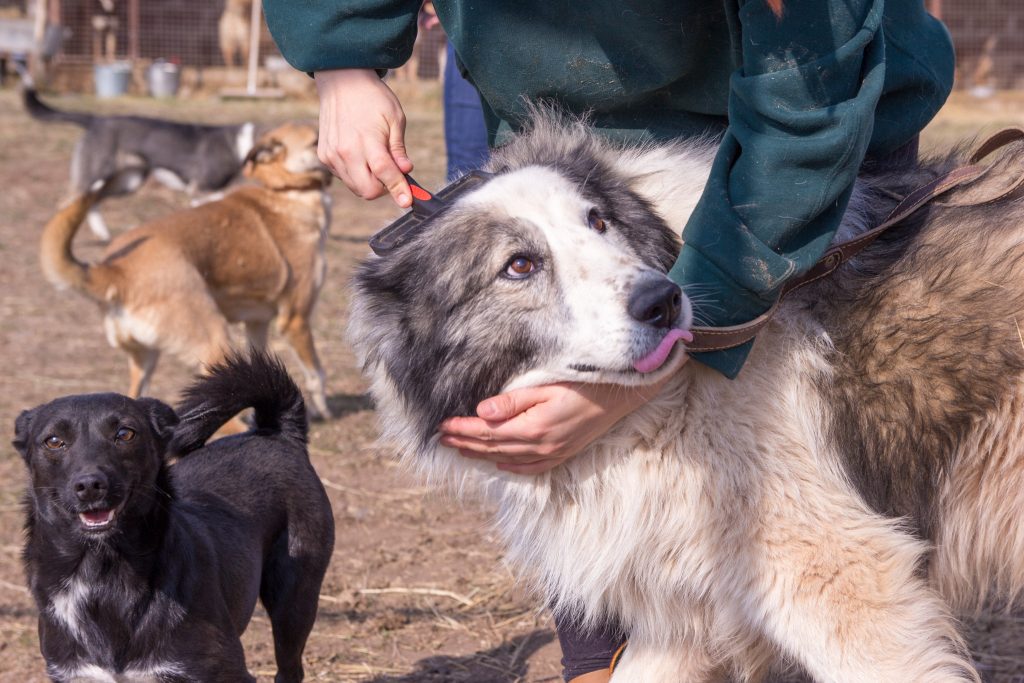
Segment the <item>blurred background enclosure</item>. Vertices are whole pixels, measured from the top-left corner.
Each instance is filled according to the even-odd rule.
[[[253,2],[249,0],[23,0],[0,0],[0,55],[10,57],[19,49],[11,35],[33,36],[45,43],[36,50],[55,86],[61,89],[87,89],[92,65],[119,60],[131,61],[137,69],[156,59],[181,66],[187,83],[218,86],[232,83],[231,71],[238,68],[242,80],[254,36],[257,43],[261,83],[272,84],[287,69],[261,19],[256,37],[251,34]],[[1019,0],[925,0],[929,10],[947,24],[958,50],[958,88],[974,92],[978,96],[988,96],[993,90],[1024,89],[1024,3]],[[431,80],[439,77],[444,36],[437,30],[422,32],[417,51],[414,78]]]
[[[258,69],[257,85],[312,93],[312,85],[304,75],[293,72],[280,56],[253,0],[36,0],[0,0],[0,55],[6,75],[11,75],[11,60],[24,57],[32,60],[35,76],[54,90],[90,92],[95,65],[130,64],[134,73],[133,87],[144,93],[144,72],[154,60],[179,67],[185,92],[243,85],[251,68]],[[421,32],[416,51],[413,79],[438,80],[443,66],[444,37],[440,28]],[[257,45],[256,57],[250,66],[250,48]],[[259,28],[252,32],[254,18]]]

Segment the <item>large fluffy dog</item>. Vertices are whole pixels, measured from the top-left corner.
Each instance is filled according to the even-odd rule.
[[[34,88],[29,84],[23,88],[23,100],[26,111],[39,121],[71,123],[85,129],[83,136],[76,146],[71,164],[71,188],[74,193],[85,193],[96,183],[129,166],[153,175],[160,182],[174,189],[187,191],[190,195],[213,192],[223,188],[239,175],[244,161],[254,146],[254,124],[250,122],[232,125],[202,125],[138,116],[102,116],[79,112],[61,111],[48,106],[40,100]],[[100,213],[94,209],[88,213],[89,226],[95,235],[104,240],[110,240],[110,233]],[[137,187],[119,189],[120,194],[132,193]]]
[[[537,582],[553,605],[592,621],[611,614],[627,628],[631,641],[613,681],[699,683],[728,675],[755,682],[779,659],[794,661],[821,682],[976,681],[951,613],[975,610],[984,599],[1011,600],[1024,588],[1024,448],[1022,437],[1024,349],[1017,322],[1024,317],[1024,201],[1013,196],[985,206],[956,206],[966,198],[1001,194],[1007,177],[1024,165],[1024,145],[1010,147],[983,178],[915,214],[834,276],[790,298],[758,339],[740,378],[731,382],[685,357],[681,343],[666,359],[658,351],[668,333],[692,324],[690,305],[664,304],[676,317],[667,325],[636,302],[661,289],[677,250],[677,234],[700,194],[713,156],[713,147],[676,145],[618,149],[593,137],[584,127],[541,118],[532,130],[496,153],[488,168],[497,176],[457,200],[407,245],[365,263],[356,277],[352,335],[371,382],[384,436],[427,478],[484,494],[497,506],[496,523],[514,563]],[[671,375],[661,394],[580,455],[545,476],[512,476],[438,446],[434,430],[443,417],[472,413],[478,401],[503,389],[558,380],[640,386]],[[858,185],[839,238],[849,238],[882,219],[896,200],[954,162],[948,160],[896,175],[865,178]]]
[[[250,345],[259,349],[266,347],[268,328],[273,321],[301,359],[313,405],[321,416],[329,417],[322,370],[313,342],[310,319],[325,273],[324,242],[329,228],[330,212],[324,189],[330,177],[316,157],[317,133],[308,126],[287,124],[268,132],[251,152],[244,172],[258,184],[240,188],[220,200],[171,214],[123,233],[110,243],[101,262],[87,265],[75,260],[70,245],[86,213],[107,194],[119,191],[122,185],[137,183],[140,177],[131,167],[73,200],[50,220],[41,237],[41,263],[46,278],[58,286],[76,289],[98,302],[104,313],[108,342],[130,354],[130,396],[137,397],[144,393],[161,351],[170,351],[194,366],[211,366],[219,362],[230,348],[228,323],[244,322]]]
[[[249,362],[233,359],[190,388],[178,414],[155,399],[134,400],[113,393],[64,397],[25,412],[17,418],[15,444],[28,466],[31,486],[26,497],[27,539],[24,557],[29,583],[39,609],[39,643],[53,681],[142,682],[255,681],[246,670],[241,637],[259,597],[268,612],[273,631],[279,683],[296,683],[303,679],[302,652],[316,616],[320,586],[333,549],[333,518],[329,501],[306,453],[306,417],[302,397],[282,366],[262,355]],[[202,444],[228,418],[249,405],[255,408],[255,432]],[[171,454],[181,458],[170,466],[166,461]]]

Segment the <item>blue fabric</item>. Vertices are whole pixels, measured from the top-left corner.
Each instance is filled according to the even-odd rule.
[[[447,177],[450,182],[470,171],[480,168],[488,158],[487,130],[479,94],[473,85],[463,77],[458,68],[453,45],[448,42],[446,67],[444,74],[443,96],[445,141],[447,156]]]
[[[563,656],[561,661],[563,669],[563,677],[566,682],[590,672],[609,669],[615,654],[626,641],[626,636],[619,625],[611,620],[596,629],[585,629],[574,616],[565,614],[556,610],[554,614],[555,625]]]

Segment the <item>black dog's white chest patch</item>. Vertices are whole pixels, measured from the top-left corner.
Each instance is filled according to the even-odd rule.
[[[170,664],[156,664],[142,668],[130,668],[118,674],[93,664],[81,664],[64,667],[48,666],[48,672],[51,677],[61,680],[84,681],[91,683],[158,683],[167,677],[183,676],[184,672],[180,667]]]

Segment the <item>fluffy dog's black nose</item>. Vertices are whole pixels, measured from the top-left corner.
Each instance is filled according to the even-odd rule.
[[[642,282],[633,290],[628,303],[628,311],[631,317],[640,322],[661,328],[671,328],[675,323],[682,305],[682,296],[680,287],[666,278],[653,278]]]
[[[75,478],[73,485],[75,493],[79,500],[83,502],[95,502],[101,500],[106,496],[108,488],[108,482],[106,477],[100,471],[95,471],[83,474]]]

